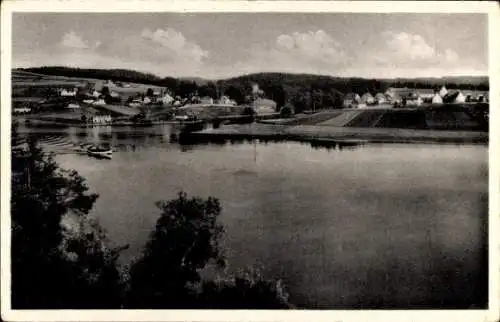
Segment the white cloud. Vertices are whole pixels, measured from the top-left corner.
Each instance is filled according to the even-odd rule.
[[[130,69],[152,73],[161,76],[171,75],[178,76],[190,76],[199,74],[203,72],[203,62],[208,57],[209,53],[197,44],[186,39],[182,33],[170,28],[153,30],[145,29],[140,33],[125,35],[123,37],[111,39],[89,40],[85,39],[74,31],[70,31],[63,35],[58,46],[54,47],[47,51],[26,53],[16,57],[18,67],[27,67],[35,62],[39,65],[60,65],[87,68],[121,68]]]
[[[89,45],[78,35],[74,31],[70,31],[66,33],[65,33],[62,38],[60,44],[64,47],[72,49],[85,49],[89,48]]]
[[[319,30],[301,33],[296,31],[290,34],[283,34],[278,36],[271,45],[266,47],[262,46],[249,49],[250,54],[249,58],[238,62],[231,68],[242,73],[249,73],[261,71],[271,71],[303,73],[330,73],[332,69],[338,69],[339,66],[344,66],[350,61],[339,42],[323,30]]]
[[[163,48],[180,57],[191,59],[195,62],[200,62],[209,55],[208,51],[204,50],[197,44],[189,41],[184,37],[182,33],[170,28],[165,29],[157,29],[155,32],[148,29],[144,29],[141,34],[141,37],[151,42],[155,45],[158,45]]]
[[[300,57],[305,63],[317,61],[329,62],[333,64],[345,59],[345,55],[339,43],[331,36],[322,30],[312,31],[304,33],[295,32],[291,34],[287,34],[281,35],[276,38],[275,45],[271,50],[271,54],[279,56],[281,58],[286,58],[286,56]]]
[[[430,59],[436,56],[436,50],[425,41],[423,37],[417,34],[411,34],[403,32],[398,33],[390,32],[385,32],[384,37],[386,38],[388,50],[392,53],[399,58],[405,58],[411,61],[418,60],[425,60]]]

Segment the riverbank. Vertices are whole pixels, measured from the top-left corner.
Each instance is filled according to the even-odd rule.
[[[181,138],[181,142],[188,143],[225,141],[228,140],[250,140],[254,139],[274,141],[280,141],[285,140],[307,142],[313,143],[318,142],[351,142],[355,141],[371,143],[452,143],[459,144],[463,143],[476,144],[488,144],[488,132],[465,131],[423,130],[400,129],[384,128],[368,128],[334,127],[303,125],[297,126],[275,125],[254,123],[246,125],[229,125],[216,129],[208,129],[198,132],[184,133]]]

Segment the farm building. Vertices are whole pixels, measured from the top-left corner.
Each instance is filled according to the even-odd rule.
[[[442,97],[445,97],[448,93],[448,91],[444,85],[443,85],[439,91],[439,95]]]
[[[275,113],[276,111],[277,103],[272,100],[268,99],[257,99],[252,102],[252,106],[256,113],[261,114],[271,113]]]
[[[374,97],[370,94],[372,93],[366,92],[368,93],[363,94],[363,96],[361,96],[361,103],[369,104],[373,104],[375,101]]]
[[[385,94],[381,93],[377,93],[374,98],[376,103],[378,104],[382,104],[387,102],[387,99]]]
[[[72,97],[76,96],[77,92],[77,89],[75,88],[71,90],[65,89],[64,88],[59,90],[59,95],[63,97]]]
[[[80,105],[76,103],[70,103],[65,107],[68,109],[79,109],[80,107]]]
[[[432,104],[443,104],[443,100],[441,96],[437,91],[432,99]]]
[[[466,99],[466,96],[460,91],[456,91],[454,92],[450,92],[446,95],[443,98],[443,102],[448,103],[465,103]]]
[[[350,107],[357,104],[361,101],[361,97],[358,94],[354,93],[349,93],[345,95],[343,101],[343,106],[346,107]]]
[[[212,98],[208,96],[204,96],[204,97],[199,98],[199,102],[202,104],[213,104],[214,102],[213,98]]]
[[[226,105],[236,105],[236,102],[235,102],[228,97],[227,96],[223,96],[218,100],[216,102],[217,104]]]
[[[13,114],[27,114],[31,113],[31,108],[29,107],[15,107],[13,110]]]
[[[174,100],[174,98],[167,93],[164,96],[159,99],[164,105],[167,105],[173,102]]]
[[[418,96],[413,96],[408,99],[407,98],[406,104],[412,106],[418,106],[422,104],[423,102],[423,101],[422,97]]]
[[[432,100],[432,99],[434,96],[436,91],[433,89],[416,89],[415,92],[417,95],[421,97],[424,101],[427,100]]]
[[[106,101],[105,103],[104,99],[99,99],[95,101],[94,100],[93,105],[106,105]]]

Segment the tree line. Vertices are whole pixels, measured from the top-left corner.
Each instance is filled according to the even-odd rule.
[[[200,272],[208,265],[214,265],[223,271],[226,261],[220,242],[225,228],[217,222],[222,209],[219,199],[212,197],[207,198],[191,197],[181,191],[175,199],[158,202],[159,218],[140,257],[127,268],[118,265],[118,258],[127,245],[116,245],[108,238],[105,230],[89,214],[99,195],[89,192],[84,178],[76,172],[61,169],[50,154],[46,154],[38,147],[36,137],[21,138],[14,124],[12,131],[12,187],[11,210],[12,233],[11,254],[11,301],[13,309],[285,309],[294,307],[289,303],[283,286],[276,280],[267,280],[257,273],[228,275],[220,280],[201,280]]]
[[[488,77],[458,77],[401,79],[386,79],[344,78],[321,75],[278,73],[257,73],[217,81],[203,80],[193,80],[169,77],[162,78],[151,74],[128,70],[118,69],[86,69],[63,67],[42,67],[23,69],[23,70],[47,75],[51,75],[86,78],[107,79],[115,81],[132,82],[167,87],[173,96],[188,97],[193,95],[206,96],[216,99],[224,95],[234,100],[239,104],[248,104],[256,97],[252,91],[252,85],[256,83],[263,92],[263,97],[276,101],[278,109],[288,104],[294,108],[295,112],[310,110],[341,107],[343,98],[346,93],[354,92],[361,95],[367,92],[374,94],[384,92],[390,87],[402,87],[428,89],[435,89],[443,85],[449,88],[464,90],[476,90],[487,91],[489,88]]]

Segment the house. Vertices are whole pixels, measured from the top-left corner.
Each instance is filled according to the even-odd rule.
[[[92,99],[84,99],[82,102],[86,104],[93,104],[95,101]]]
[[[232,100],[227,96],[222,96],[218,101],[217,99],[216,104],[227,105],[236,105],[236,102]]]
[[[120,96],[117,92],[113,91],[111,91],[110,94],[111,97],[116,98],[120,97]]]
[[[72,97],[76,96],[77,92],[77,90],[75,87],[73,90],[69,90],[65,89],[60,90],[59,94],[63,97]]]
[[[443,97],[443,102],[446,103],[465,103],[466,99],[466,96],[460,91],[457,91],[453,92],[448,92],[448,94]]]
[[[76,103],[69,103],[66,107],[66,108],[71,109],[79,109],[80,107],[80,105]]]
[[[110,115],[106,114],[97,114],[90,116],[88,119],[89,122],[95,124],[109,124],[112,122],[112,118]]]
[[[142,101],[140,100],[134,100],[129,103],[128,104],[129,107],[137,107],[142,106]]]
[[[436,92],[433,97],[431,103],[434,104],[443,104],[443,99],[440,94],[439,92]]]
[[[374,98],[375,102],[378,104],[382,104],[387,102],[387,99],[385,94],[381,93],[377,93]]]
[[[97,105],[99,106],[103,105],[106,105],[106,101],[105,103],[104,99],[99,99],[95,101],[94,100],[93,105]]]
[[[444,97],[448,94],[448,91],[444,85],[443,85],[439,91],[439,95],[443,98]]]
[[[361,103],[364,103],[368,105],[373,104],[375,101],[374,97],[371,95],[372,94],[368,92],[361,96]]]
[[[254,100],[251,104],[254,110],[257,114],[262,114],[275,113],[276,111],[277,103],[272,100],[268,99],[259,98]]]
[[[96,98],[99,98],[101,94],[101,93],[95,90],[92,92],[92,96]]]
[[[430,100],[434,97],[436,91],[433,89],[416,89],[415,91],[416,95],[420,96],[421,97],[423,101]]]
[[[423,101],[422,97],[418,95],[419,96],[413,96],[406,100],[406,105],[414,106],[418,106],[422,104],[423,102]]]
[[[13,114],[26,114],[31,113],[31,108],[29,107],[15,107],[13,110]]]
[[[173,102],[174,100],[174,98],[167,93],[162,97],[161,96],[160,101],[163,103],[161,104],[167,105]]]
[[[204,96],[204,97],[199,98],[199,102],[202,104],[214,104],[214,102],[213,98],[212,98],[208,96]]]
[[[454,101],[454,103],[465,103],[466,101],[466,96],[460,91],[458,91]]]
[[[361,101],[361,97],[358,94],[354,93],[350,92],[352,93],[347,93],[344,97],[343,102],[343,106],[346,107],[352,107],[352,106],[357,104]]]

